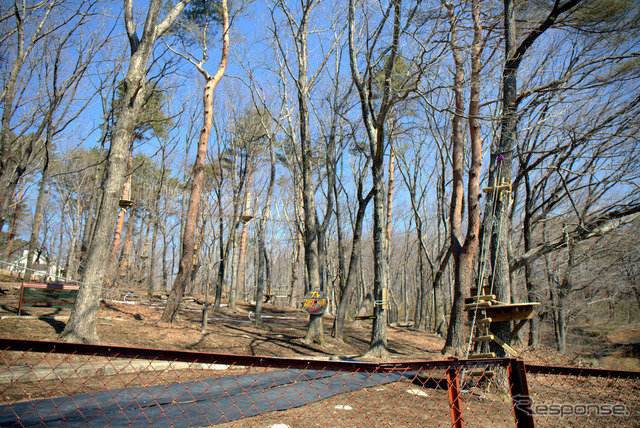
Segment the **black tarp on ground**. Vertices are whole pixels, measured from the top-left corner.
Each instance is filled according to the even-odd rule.
[[[160,427],[171,426],[204,426],[231,421],[260,414],[302,406],[334,395],[400,380],[404,375],[393,373],[344,372],[288,369],[238,376],[230,376],[184,383],[112,390],[18,403],[0,406],[0,427],[45,425],[49,427],[64,426],[74,427],[85,426],[101,427],[106,426]]]

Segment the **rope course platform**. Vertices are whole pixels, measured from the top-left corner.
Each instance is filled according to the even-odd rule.
[[[518,357],[518,353],[510,346],[490,330],[493,323],[499,323],[514,322],[510,335],[510,340],[514,339],[520,330],[535,314],[535,307],[541,304],[538,302],[528,302],[507,304],[496,300],[496,296],[490,293],[489,287],[483,287],[479,294],[477,288],[472,288],[471,293],[472,297],[465,299],[465,310],[467,311],[469,321],[465,324],[472,326],[476,333],[475,338],[471,341],[474,343],[493,341],[501,347],[509,354],[513,357]],[[472,354],[470,358],[496,358],[495,352]]]

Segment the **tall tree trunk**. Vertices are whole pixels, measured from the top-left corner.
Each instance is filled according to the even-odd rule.
[[[528,173],[524,177],[526,197],[525,198],[525,210],[523,221],[523,232],[524,250],[525,254],[532,249],[533,241],[531,216],[532,218],[532,201],[531,188]],[[525,267],[525,279],[528,301],[534,302],[539,300],[538,291],[535,285],[533,275],[533,267],[528,263]],[[529,326],[528,345],[532,347],[537,347],[539,340],[539,315],[536,311],[530,321]]]
[[[136,216],[136,208],[137,207],[133,206],[130,212],[128,225],[122,252],[120,256],[120,262],[119,264],[120,268],[116,278],[116,283],[121,278],[125,278],[126,281],[128,281],[129,273],[129,266],[131,259],[131,251],[132,237],[134,233],[135,228]]]
[[[230,254],[230,261],[224,263],[229,263],[230,272],[229,285],[229,296],[228,307],[233,310],[236,310],[237,288],[239,243],[238,236],[238,227],[240,220],[240,211],[242,208],[241,193],[242,195],[242,183],[237,186],[237,179],[239,175],[241,180],[247,170],[238,168],[238,160],[236,155],[234,155],[231,168],[232,189],[234,189],[233,206],[233,212],[229,234],[230,250],[227,254],[228,258]]]
[[[345,290],[347,271],[345,253],[345,245],[344,240],[341,207],[338,180],[335,179],[331,190],[334,194],[335,202],[336,228],[337,248],[338,265],[337,269],[338,289],[339,293],[336,293],[335,298],[336,316],[334,319],[334,325],[332,331],[332,335],[334,338],[338,338],[342,336],[342,330],[339,335],[335,333],[338,324],[340,301]],[[346,315],[346,309],[342,319],[342,325],[344,322],[344,315]],[[353,293],[353,286],[350,292]],[[348,305],[348,300],[346,304]]]
[[[225,73],[229,55],[229,18],[226,0],[221,0],[222,26],[222,36],[223,42],[221,59],[216,73],[211,77],[201,66],[199,70],[206,82],[203,92],[203,125],[198,142],[197,153],[193,169],[191,190],[182,240],[182,251],[177,274],[164,311],[159,322],[173,322],[178,311],[194,265],[195,247],[195,230],[199,212],[202,188],[204,180],[204,168],[208,142],[212,125],[213,115],[213,92]]]
[[[388,172],[389,176],[387,186],[387,199],[385,228],[386,262],[388,269],[391,263],[391,247],[390,242],[391,226],[393,211],[394,179],[395,181],[395,150],[393,144],[393,133],[394,121],[392,115],[389,119],[389,135],[388,142],[390,149],[388,168]],[[391,297],[391,292],[390,275],[388,272],[385,286],[388,292],[387,298]],[[385,302],[389,310],[389,301]],[[388,317],[391,313],[389,311]]]
[[[369,145],[369,154],[372,160],[372,176],[374,193],[373,232],[374,254],[374,317],[370,346],[367,356],[384,359],[388,359],[387,340],[387,310],[386,305],[388,268],[385,243],[384,170],[385,138],[385,125],[395,100],[392,94],[391,83],[399,48],[399,42],[401,31],[401,0],[392,0],[389,5],[389,10],[393,9],[393,20],[392,41],[389,45],[383,70],[382,95],[375,103],[372,102],[373,94],[371,93],[372,79],[371,63],[367,64],[367,72],[363,78],[358,69],[358,63],[355,42],[355,0],[350,0],[348,18],[349,52],[351,75],[358,92],[363,123],[366,129]],[[377,104],[377,111],[372,105]]]
[[[247,300],[245,299],[246,277],[245,261],[247,240],[248,227],[247,225],[248,221],[242,221],[240,236],[239,252],[238,257],[236,280],[236,294],[238,298],[242,301]]]
[[[222,201],[222,184],[220,183],[217,191],[218,201],[218,220],[219,230],[218,241],[219,239],[218,247],[220,260],[216,282],[214,305],[214,310],[219,312],[222,302],[222,292],[224,284],[225,271],[225,267],[228,261],[227,258],[231,242],[230,237],[227,241],[226,247],[224,244],[224,221]]]
[[[386,252],[384,226],[385,211],[384,196],[384,171],[382,142],[378,142],[378,147],[381,151],[374,158],[372,165],[372,171],[374,195],[373,231],[374,261],[374,288],[373,292],[374,304],[374,317],[369,350],[366,355],[370,357],[380,358],[384,360],[388,359],[387,340],[387,285],[388,266],[386,262]],[[378,129],[378,140],[384,140],[384,133],[382,129]]]
[[[435,333],[441,336],[446,337],[448,326],[445,316],[445,301],[442,289],[442,277],[448,264],[451,254],[451,246],[449,245],[442,248],[441,252],[436,260],[436,262],[432,268],[432,272],[435,267],[438,269],[431,275],[432,286],[434,311],[434,322],[433,327]]]
[[[557,350],[561,353],[566,353],[566,339],[568,328],[568,313],[569,299],[572,289],[572,278],[575,261],[575,254],[576,248],[574,244],[568,244],[568,258],[565,273],[561,281],[554,281],[552,288],[554,299],[554,315]]]
[[[6,186],[0,186],[4,190],[0,190],[0,198],[4,198],[0,203],[3,205],[0,205],[0,231],[4,230],[4,225],[11,207],[11,203],[13,199],[16,192],[16,188],[18,183],[18,178],[24,174],[22,173],[18,174],[13,174],[5,178],[0,176],[0,183],[4,181],[7,182]]]
[[[65,257],[65,251],[63,250],[64,228],[64,221],[61,221],[58,234],[58,239],[59,239],[57,247],[57,257],[54,262],[52,253],[47,259],[46,268],[41,270],[45,271],[44,280],[47,281],[48,279],[48,274],[50,271],[50,262],[53,261],[56,265],[56,267],[54,275],[59,276],[60,272],[63,261]]]
[[[336,317],[334,322],[333,337],[344,341],[345,337],[344,330],[344,323],[346,315],[357,281],[357,277],[359,270],[359,262],[362,251],[362,228],[367,207],[373,195],[373,190],[368,193],[366,197],[362,198],[362,178],[358,183],[358,208],[353,229],[352,247],[348,270],[343,289],[342,288]]]
[[[309,125],[309,112],[308,108],[309,88],[307,73],[308,59],[308,38],[310,13],[315,2],[305,1],[303,16],[300,21],[296,39],[298,73],[296,82],[298,103],[300,141],[301,147],[302,177],[303,184],[302,193],[304,220],[304,233],[305,264],[309,283],[309,289],[321,291],[320,276],[320,264],[318,250],[318,234],[316,218],[315,191],[315,184],[313,174],[313,153]],[[325,342],[323,323],[323,314],[310,314],[306,335],[304,339],[306,343],[317,343],[323,347]]]
[[[556,341],[556,348],[559,353],[564,354],[566,353],[566,334],[567,330],[566,309],[566,296],[563,296],[562,291],[563,285],[561,285],[559,292],[555,293],[557,302],[554,311],[554,326]]]
[[[296,248],[294,258],[291,268],[291,281],[289,306],[293,308],[298,308],[302,300],[301,290],[303,281],[300,276],[301,271],[300,266],[301,268],[302,255],[304,250],[304,246],[302,233],[296,228],[295,232]]]
[[[128,273],[127,277],[137,285],[144,285],[144,278],[146,274],[146,261],[148,257],[149,247],[149,242],[151,231],[151,218],[149,214],[145,213],[140,219],[139,232],[138,236],[133,244],[134,248],[130,263],[131,268]]]
[[[470,98],[468,110],[469,114],[468,118],[470,151],[470,165],[468,173],[467,194],[467,212],[468,218],[467,230],[460,260],[460,267],[464,272],[460,274],[461,281],[467,281],[469,288],[473,280],[473,260],[479,241],[481,221],[480,194],[480,187],[482,156],[482,139],[480,131],[480,102],[479,98],[480,90],[481,55],[484,44],[482,37],[482,28],[479,10],[479,0],[472,0],[472,13],[474,33],[471,55]],[[462,284],[461,289],[467,288]]]
[[[453,87],[455,104],[454,115],[452,121],[452,166],[453,180],[450,217],[451,251],[454,258],[454,294],[447,337],[443,351],[446,354],[451,354],[467,357],[466,349],[467,329],[464,324],[466,317],[464,298],[470,295],[470,289],[473,278],[473,261],[479,238],[480,218],[479,191],[482,151],[482,140],[480,136],[479,111],[479,75],[481,67],[480,56],[482,49],[482,33],[477,0],[472,0],[472,12],[474,27],[474,35],[471,52],[471,75],[469,113],[469,121],[471,164],[469,170],[467,195],[468,221],[466,236],[462,239],[462,217],[464,194],[464,146],[463,127],[464,105],[463,87],[464,77],[464,65],[457,41],[457,28],[456,19],[453,15],[453,6],[447,4],[451,26],[451,43],[455,66],[454,83]]]
[[[153,212],[150,213],[149,225],[153,225],[153,231],[150,244],[151,245],[151,249],[147,264],[148,268],[145,275],[142,280],[144,282],[148,297],[152,299],[155,288],[156,255],[157,243],[157,238],[159,227],[160,210],[159,209],[160,198],[166,170],[165,165],[166,158],[163,151],[163,155],[161,163],[161,172],[159,177],[157,190],[155,193],[153,203]],[[144,255],[147,256],[147,250],[145,245]],[[142,263],[146,263],[144,259]]]
[[[509,184],[511,180],[512,161],[517,142],[518,105],[517,78],[518,70],[527,51],[542,34],[554,25],[560,15],[569,10],[583,0],[568,0],[563,3],[556,1],[547,17],[540,24],[524,37],[517,35],[514,0],[504,0],[505,54],[505,62],[502,78],[502,105],[500,138],[497,146],[491,155],[489,173],[489,185]],[[494,206],[487,205],[485,215],[494,226],[491,232],[491,251],[493,292],[499,301],[511,303],[511,287],[508,257],[510,230],[508,210],[510,195],[505,192],[502,196],[498,196]],[[510,344],[510,323],[494,323],[491,331],[506,343]],[[492,342],[491,347],[498,357],[506,355],[506,350]]]
[[[425,261],[427,254],[423,239],[423,227],[421,219],[416,219],[416,232],[418,236],[419,244],[417,271],[419,281],[418,285],[419,289],[419,302],[418,310],[416,314],[416,325],[419,330],[427,331],[428,327],[428,315],[429,297]]]
[[[147,281],[148,273],[148,264],[150,248],[151,230],[151,226],[153,222],[151,215],[146,219],[145,229],[143,234],[139,239],[139,245],[136,251],[136,266],[137,272],[135,278],[136,283],[147,288],[147,294],[151,297],[153,293],[153,290],[149,290]]]
[[[245,261],[248,227],[248,222],[253,218],[250,212],[251,208],[251,189],[253,177],[256,169],[249,165],[249,171],[246,186],[246,190],[243,207],[242,218],[241,216],[242,223],[240,237],[240,243],[236,282],[236,291],[241,300],[245,300],[246,276]]]
[[[107,272],[105,276],[105,282],[108,288],[114,287],[117,280],[118,268],[118,251],[122,235],[122,231],[124,224],[125,216],[128,210],[127,206],[121,206],[118,212],[114,235],[108,261]],[[133,164],[133,145],[135,138],[135,134],[129,144],[129,148],[127,162],[127,177],[122,194],[122,201],[128,201],[130,197],[130,192],[131,188],[130,183]]]
[[[511,179],[511,168],[517,129],[517,74],[519,62],[514,62],[517,40],[515,14],[515,5],[513,0],[504,0],[505,49],[505,65],[503,71],[502,86],[503,94],[502,103],[501,130],[499,142],[491,156],[489,182],[491,186],[509,183]],[[490,231],[491,241],[490,249],[492,274],[491,279],[491,292],[496,295],[497,300],[506,303],[511,303],[511,292],[507,250],[510,233],[508,229],[508,207],[510,196],[508,192],[493,191],[499,193],[492,195],[493,203],[487,205],[484,216],[490,216],[490,221],[493,226]],[[500,339],[510,345],[510,323],[504,323],[491,324],[492,331]],[[496,344],[492,343],[489,348],[499,357],[507,356],[506,351]]]
[[[168,291],[169,273],[169,264],[167,259],[168,249],[169,244],[167,238],[167,230],[163,226],[163,232],[162,236],[163,240],[162,253],[162,279],[161,290],[164,292]]]
[[[198,275],[202,266],[202,261],[203,255],[201,255],[202,239],[202,231],[206,229],[206,217],[202,224],[198,225],[196,220],[196,227],[195,238],[194,251],[193,264],[188,284],[188,289],[186,294],[192,296],[197,292],[198,279]]]
[[[126,75],[122,109],[119,113],[113,132],[110,151],[106,167],[106,178],[103,183],[103,198],[97,219],[81,287],[78,293],[73,311],[64,330],[59,338],[68,341],[97,343],[99,339],[97,333],[97,318],[101,288],[104,278],[110,242],[112,237],[114,220],[118,209],[118,203],[124,184],[127,149],[133,133],[133,126],[138,115],[145,91],[145,81],[147,64],[157,38],[168,29],[189,0],[179,1],[162,21],[158,24],[162,1],[154,0],[149,1],[148,11],[142,37],[138,39],[133,20],[133,6],[131,0],[125,0],[125,24],[131,47],[131,57]]]
[[[77,268],[74,272],[73,280],[83,276],[86,265],[86,261],[88,257],[88,251],[93,237],[96,221],[97,214],[102,200],[102,188],[99,183],[104,171],[99,166],[94,169],[94,178],[92,182],[92,189],[88,192],[90,199],[82,234],[82,238],[80,244],[79,254],[77,264]],[[100,153],[103,153],[103,147],[101,147]]]
[[[256,298],[255,323],[261,327],[263,326],[262,315],[262,308],[264,296],[265,282],[265,272],[268,268],[267,267],[268,262],[267,258],[265,240],[265,234],[266,222],[270,216],[270,208],[273,196],[276,174],[276,160],[273,145],[273,138],[269,137],[270,168],[269,185],[268,183],[266,202],[259,220],[258,235],[258,276]],[[270,279],[267,276],[267,281]]]
[[[5,245],[4,260],[8,262],[10,257],[17,232],[21,210],[23,205],[22,203],[23,193],[22,188],[23,186],[22,181],[19,186],[10,221],[6,244]],[[36,246],[34,245],[33,251],[28,252],[26,263],[26,268],[24,276],[24,281],[29,281],[31,276],[31,270],[33,266],[33,258],[35,254]],[[29,248],[31,248],[30,244]]]
[[[293,262],[291,268],[291,284],[290,301],[289,306],[293,308],[300,308],[305,293],[303,265],[304,242],[303,229],[302,225],[297,223],[293,231],[295,235],[296,248]],[[302,191],[298,185],[294,183],[293,196],[295,218],[299,219],[303,217],[303,212]]]
[[[67,260],[65,265],[66,277],[73,279],[77,277],[78,259],[78,248],[77,250],[81,223],[82,225],[82,218],[86,201],[84,198],[79,198],[76,202],[76,216],[72,233],[72,239],[68,249]]]
[[[38,238],[43,216],[43,212],[45,208],[44,201],[44,197],[50,174],[49,166],[50,158],[49,160],[53,134],[53,129],[50,124],[47,129],[44,151],[44,157],[42,171],[42,175],[39,188],[34,215],[28,249],[27,268],[25,272],[24,281],[30,281],[34,253],[38,245]]]
[[[236,216],[235,215],[232,221],[233,225],[230,229],[230,235],[229,239],[231,244],[230,254],[231,258],[230,262],[231,272],[229,291],[229,301],[228,305],[229,309],[236,310],[237,289],[238,265],[238,254],[239,250],[238,239]]]

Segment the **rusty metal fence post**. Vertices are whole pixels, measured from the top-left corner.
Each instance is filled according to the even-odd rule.
[[[515,422],[518,428],[533,428],[534,424],[531,404],[531,400],[527,383],[525,367],[523,360],[511,359],[507,368],[507,372],[514,409]]]
[[[464,428],[464,422],[462,410],[460,381],[458,375],[458,369],[450,365],[446,370],[447,383],[448,387],[448,395],[450,407],[452,427],[460,428]],[[457,357],[449,357],[445,360],[452,361],[457,361]]]

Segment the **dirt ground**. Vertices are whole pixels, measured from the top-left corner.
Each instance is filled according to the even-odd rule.
[[[370,321],[350,322],[347,326],[348,339],[344,342],[334,339],[330,335],[334,317],[330,315],[323,317],[327,343],[324,347],[302,343],[309,315],[303,311],[265,304],[263,310],[264,328],[259,328],[253,324],[255,305],[239,302],[235,311],[223,307],[220,312],[210,311],[207,333],[201,334],[202,313],[199,306],[188,301],[180,312],[177,322],[169,324],[159,322],[163,306],[159,303],[151,306],[146,299],[130,299],[134,304],[119,303],[107,300],[101,302],[98,323],[98,334],[102,344],[163,349],[174,349],[231,354],[291,357],[309,356],[351,358],[361,356],[368,350],[371,326]],[[22,317],[17,317],[20,283],[5,283],[0,283],[0,336],[8,338],[55,340],[64,327],[70,309],[64,308],[32,307],[23,308]],[[405,327],[389,326],[389,346],[393,360],[440,359],[444,341],[441,337]]]
[[[148,348],[185,350],[229,354],[323,359],[361,359],[368,349],[371,330],[370,321],[346,322],[347,339],[345,343],[330,336],[334,317],[329,314],[323,318],[327,344],[322,347],[303,343],[308,317],[307,312],[264,304],[264,329],[253,324],[255,306],[241,301],[233,311],[225,307],[219,312],[210,311],[206,334],[201,333],[202,311],[196,297],[188,298],[175,324],[159,323],[163,307],[161,302],[151,302],[144,298],[126,297],[127,303],[108,300],[101,302],[98,323],[98,333],[102,344]],[[306,425],[326,426],[325,419],[332,425],[360,427],[370,425],[369,415],[379,415],[381,410],[390,409],[376,426],[436,426],[448,418],[446,393],[444,389],[418,388],[429,400],[408,400],[406,392],[415,391],[416,385],[399,382],[381,387],[363,389],[352,394],[340,395],[303,407],[233,422],[231,426],[297,426],[311,416],[314,422]],[[515,346],[524,362],[537,364],[587,366],[615,369],[640,370],[640,328],[633,326],[623,329],[608,326],[597,328],[577,328],[572,331],[571,343],[576,347],[569,355],[562,355],[547,348],[535,350]],[[17,316],[20,282],[0,282],[0,337],[43,340],[57,340],[71,310],[46,307],[24,307],[22,316]],[[391,325],[388,329],[388,345],[392,361],[442,360],[443,337],[403,326]],[[473,388],[464,396],[465,419],[487,426],[502,426],[513,417],[509,405],[498,393],[482,388],[476,395]],[[110,387],[139,386],[190,380],[191,370],[184,374],[179,370],[166,374],[162,370],[133,374],[122,374],[110,380]],[[65,379],[65,395],[103,389],[103,378]],[[25,384],[13,389],[7,388],[3,394],[8,401],[22,401]],[[340,413],[347,395],[349,405],[358,411]],[[29,394],[32,398],[40,396],[40,381]],[[166,376],[179,376],[174,380]]]
[[[303,340],[309,315],[304,311],[264,304],[263,313],[264,329],[253,324],[255,305],[239,301],[236,311],[223,307],[220,312],[210,311],[207,333],[201,334],[202,307],[188,298],[174,324],[159,323],[163,307],[161,302],[153,303],[142,297],[125,299],[136,304],[127,304],[109,300],[101,302],[98,323],[98,334],[102,344],[148,348],[185,350],[242,355],[325,358],[330,359],[352,358],[361,359],[368,349],[371,331],[371,321],[346,322],[347,338],[345,342],[332,338],[331,333],[334,317],[328,313],[324,318],[326,345],[306,344]],[[613,369],[640,370],[640,328],[636,325],[607,331],[590,329],[575,329],[571,341],[576,347],[564,356],[548,348],[532,349],[515,346],[524,362],[540,364],[601,367]],[[0,282],[0,337],[54,341],[64,327],[70,310],[65,308],[29,307],[23,309],[23,316],[17,317],[20,282]],[[388,330],[388,344],[391,361],[442,360],[443,337],[408,327],[389,325]]]

